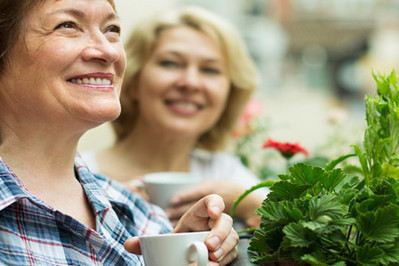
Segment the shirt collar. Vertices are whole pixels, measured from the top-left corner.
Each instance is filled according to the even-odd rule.
[[[95,176],[88,168],[79,154],[76,154],[75,159],[75,167],[76,175],[79,181],[82,185],[84,189],[89,201],[94,209],[95,212],[100,212],[106,209],[112,208],[110,201],[102,187],[100,185],[97,178]]]
[[[39,200],[27,190],[15,174],[0,157],[0,211],[22,198],[29,198],[35,201]],[[75,170],[79,181],[82,185],[84,189],[89,201],[94,209],[95,212],[100,212],[111,207],[110,203],[105,195],[104,191],[99,185],[94,175],[92,174],[84,163],[79,154],[77,154],[75,158]]]
[[[20,181],[12,171],[2,159],[0,156],[0,210],[2,210],[15,202],[19,199],[33,197],[26,189]]]

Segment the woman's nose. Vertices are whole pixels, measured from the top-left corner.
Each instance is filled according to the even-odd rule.
[[[89,41],[82,54],[83,60],[88,61],[95,60],[103,62],[109,64],[116,62],[120,57],[120,53],[117,47],[118,43],[114,42],[110,42],[106,37],[106,36],[101,33],[100,34],[92,34]]]
[[[193,67],[187,67],[181,74],[179,83],[180,87],[185,89],[188,90],[196,90],[200,89],[201,83],[201,77],[200,72],[197,68]]]

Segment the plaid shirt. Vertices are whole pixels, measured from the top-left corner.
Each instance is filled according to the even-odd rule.
[[[60,212],[43,202],[28,191],[12,171],[0,158],[0,265],[119,265],[143,265],[141,258],[124,250],[123,244],[125,240],[133,236],[148,234],[168,233],[172,230],[170,223],[163,211],[159,208],[149,204],[120,184],[105,177],[91,174],[81,160],[80,156],[76,156],[75,167],[78,178],[95,213],[97,230],[93,230],[71,217]]]

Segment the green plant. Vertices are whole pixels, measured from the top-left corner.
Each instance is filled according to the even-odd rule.
[[[362,147],[353,144],[354,153],[342,156],[329,162],[323,168],[303,163],[298,163],[289,168],[288,174],[279,175],[279,180],[270,186],[271,192],[257,211],[262,218],[260,226],[254,229],[249,248],[252,255],[251,261],[258,264],[272,262],[293,260],[300,264],[321,265],[390,265],[399,263],[399,156],[398,152],[399,140],[399,92],[397,76],[394,71],[388,76],[374,75],[377,85],[377,95],[369,95],[365,97],[366,120],[367,124]],[[350,157],[357,158],[356,163],[343,167],[339,167],[343,161]],[[265,182],[244,193],[236,202],[236,206],[245,195],[260,187],[271,185]]]

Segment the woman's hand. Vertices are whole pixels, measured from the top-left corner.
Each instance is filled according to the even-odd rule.
[[[238,253],[236,247],[238,243],[238,235],[232,227],[232,218],[223,212],[225,206],[221,197],[217,195],[208,195],[200,200],[187,211],[178,222],[172,233],[211,230],[209,235],[205,241],[205,243],[209,251],[210,265],[226,265],[232,262],[237,257]],[[130,252],[137,254],[141,254],[138,237],[134,237],[125,242],[125,249]]]
[[[235,201],[246,189],[241,185],[233,182],[221,181],[206,181],[195,187],[195,188],[182,192],[176,193],[171,200],[172,207],[165,210],[171,222],[175,225],[182,215],[199,200],[209,194],[217,194],[222,197],[226,205],[225,212],[229,213]],[[255,214],[256,209],[260,207],[264,198],[253,193],[247,196],[240,204],[235,212],[237,216],[246,221],[249,226],[256,226],[260,224],[260,217]]]

